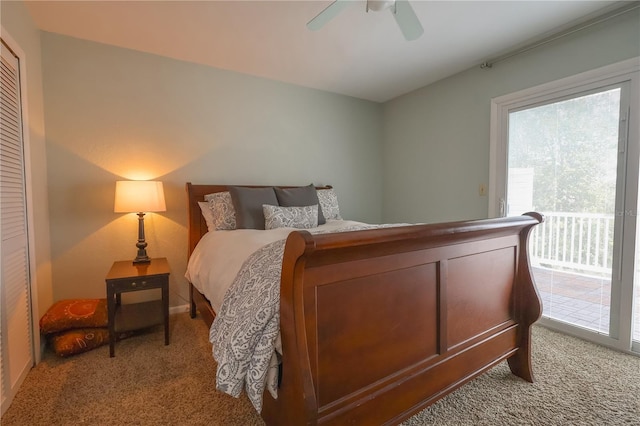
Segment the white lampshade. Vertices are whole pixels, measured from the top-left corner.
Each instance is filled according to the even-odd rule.
[[[159,181],[116,181],[114,212],[118,213],[139,212],[153,212],[166,211],[166,207],[163,189],[163,183]]]

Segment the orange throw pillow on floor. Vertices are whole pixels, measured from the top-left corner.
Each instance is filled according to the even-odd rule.
[[[107,328],[87,328],[83,329],[78,329],[70,330],[56,334],[50,336],[48,340],[51,347],[58,356],[64,357],[85,352],[103,345],[109,343],[109,333]]]
[[[66,299],[57,302],[50,308],[40,320],[40,329],[42,334],[49,334],[71,329],[86,328],[107,327],[108,321],[107,303],[106,299]]]

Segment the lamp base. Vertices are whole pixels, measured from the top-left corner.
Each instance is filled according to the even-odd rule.
[[[139,264],[147,264],[151,262],[151,260],[147,254],[146,250],[147,244],[145,240],[144,227],[144,212],[139,212],[138,215],[139,220],[138,235],[138,240],[136,246],[138,250],[136,258],[132,261],[134,265]]]
[[[151,263],[151,259],[147,256],[145,257],[136,257],[132,262],[134,265],[139,264],[147,264]]]

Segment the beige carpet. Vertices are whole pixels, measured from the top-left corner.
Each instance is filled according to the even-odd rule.
[[[164,347],[162,328],[119,342],[116,347],[116,358],[108,358],[108,345],[72,358],[60,359],[47,350],[42,362],[31,371],[13,403],[1,420],[2,426],[19,425],[263,425],[261,420],[245,397],[235,399],[214,390],[215,366],[207,339],[208,331],[201,319],[191,320],[186,313],[171,316],[171,344]],[[534,327],[534,371],[537,381],[532,385],[511,375],[505,362],[407,421],[408,425],[640,425],[640,358],[613,351],[539,327]]]

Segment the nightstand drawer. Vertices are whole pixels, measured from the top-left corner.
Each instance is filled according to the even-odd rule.
[[[107,285],[110,286],[115,293],[119,293],[149,289],[157,288],[161,288],[168,279],[168,274],[163,276],[143,277],[127,278],[107,281]]]

